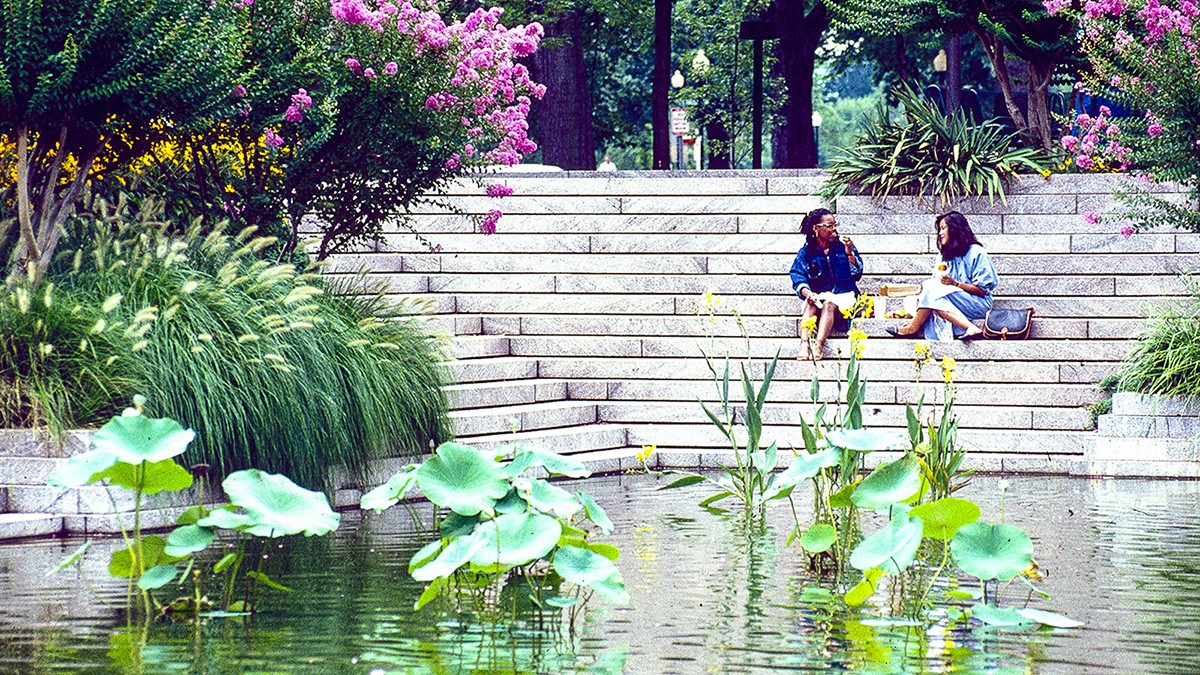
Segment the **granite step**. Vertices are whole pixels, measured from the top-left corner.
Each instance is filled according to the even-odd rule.
[[[31,514],[21,513],[0,513],[0,540],[7,540],[48,536],[59,534],[65,531],[64,517],[60,515],[35,513]]]
[[[479,448],[497,448],[508,445],[517,444],[568,455],[623,448],[629,445],[627,438],[628,432],[626,426],[610,424],[591,424],[572,427],[513,433],[491,434],[459,439],[460,441]]]
[[[1128,415],[1106,414],[1098,418],[1098,431],[1100,436],[1123,438],[1193,438],[1200,439],[1200,417],[1144,415]]]
[[[475,436],[540,430],[593,424],[598,421],[596,404],[588,402],[560,401],[455,411],[450,414],[458,438],[465,438]]]
[[[507,337],[495,335],[464,335],[455,337],[451,349],[452,358],[462,360],[506,356],[510,355],[509,341]]]
[[[523,379],[510,381],[488,382],[449,385],[442,388],[447,395],[452,410],[462,410],[480,408],[494,408],[542,402],[565,400],[569,398],[568,382],[564,380]]]
[[[538,364],[536,360],[523,357],[496,357],[453,361],[447,363],[452,381],[459,383],[467,383],[490,382],[506,380],[518,380],[538,377]]]
[[[0,461],[0,486],[27,485],[45,485],[48,477],[52,470],[63,460],[58,458],[30,457],[7,457]]]

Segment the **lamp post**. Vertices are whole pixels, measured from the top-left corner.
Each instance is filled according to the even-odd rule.
[[[823,118],[818,110],[814,110],[811,117],[813,130],[814,150],[817,157],[817,165],[820,166],[819,143],[819,129],[823,122]]]
[[[696,86],[703,87],[706,81],[706,77],[711,67],[711,63],[703,48],[698,48],[690,64]],[[699,126],[696,135],[697,142],[693,147],[694,152],[695,168],[699,170],[703,169],[703,147],[705,143],[704,126]],[[700,100],[696,97],[693,101],[694,113],[698,114]]]
[[[740,23],[739,38],[753,40],[753,88],[752,95],[753,99],[752,120],[752,169],[762,169],[763,73],[763,41],[777,38],[776,28],[773,22],[758,20],[748,21]]]
[[[676,168],[680,170],[684,169],[683,142],[683,136],[687,133],[688,126],[686,109],[681,107],[672,107],[671,112],[671,129],[676,151]],[[681,90],[685,84],[685,79],[680,69],[676,69],[670,80],[671,86],[677,91]]]

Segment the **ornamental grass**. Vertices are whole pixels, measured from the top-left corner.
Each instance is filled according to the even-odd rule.
[[[1191,295],[1180,303],[1156,307],[1130,353],[1125,358],[1117,375],[1117,390],[1165,396],[1200,397],[1200,278],[1192,274],[1184,274],[1180,279]]]
[[[55,431],[98,425],[138,394],[145,394],[150,415],[173,418],[198,431],[199,439],[183,460],[211,465],[220,475],[248,467],[283,473],[310,487],[326,485],[331,467],[341,466],[360,476],[371,458],[420,452],[451,435],[443,393],[442,341],[429,334],[415,304],[389,306],[380,295],[359,286],[334,287],[315,267],[304,268],[262,256],[276,242],[247,228],[235,234],[194,224],[182,235],[173,234],[169,223],[158,219],[162,205],[145,207],[132,219],[122,205],[77,225],[44,286],[33,288],[17,283],[0,302],[3,353],[0,363],[0,426],[48,427]]]

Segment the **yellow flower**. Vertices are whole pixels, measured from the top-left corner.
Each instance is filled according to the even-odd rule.
[[[941,359],[941,367],[945,383],[949,384],[953,382],[953,372],[956,367],[956,360],[948,356]]]
[[[639,460],[644,463],[657,451],[657,445],[642,445],[642,449],[636,455]]]
[[[801,324],[802,330],[811,333],[816,330],[817,322],[816,316],[809,316],[802,319]]]
[[[1048,169],[1043,169],[1041,173],[1044,178],[1049,179],[1051,175],[1051,171]]]
[[[1058,166],[1058,168],[1060,171],[1065,170],[1066,166],[1065,165],[1060,163]]]
[[[925,341],[919,341],[914,344],[914,351],[917,360],[923,364],[929,364],[932,360],[932,350],[930,344]]]
[[[1067,158],[1064,163],[1068,166],[1070,166],[1072,163],[1072,158]]]
[[[868,335],[857,327],[852,327],[848,333],[852,350],[855,357],[862,358],[865,348],[865,344],[868,339]]]
[[[702,305],[706,311],[712,312],[721,302],[721,298],[713,293],[711,289],[707,289],[702,296]]]

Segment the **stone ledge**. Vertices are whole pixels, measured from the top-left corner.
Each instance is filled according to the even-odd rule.
[[[1129,415],[1108,414],[1099,416],[1097,429],[1100,435],[1106,437],[1133,438],[1200,438],[1200,418],[1196,417],[1141,415]]]
[[[1200,399],[1190,399],[1179,397],[1166,397],[1127,392],[1115,392],[1112,397],[1113,406],[1112,410],[1114,415],[1136,415],[1200,417]]]

